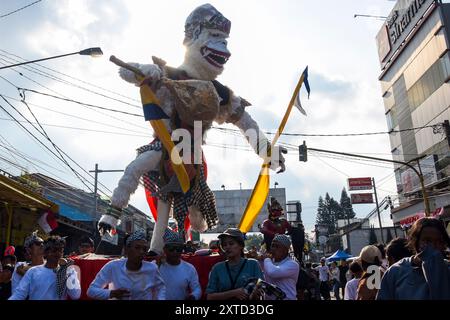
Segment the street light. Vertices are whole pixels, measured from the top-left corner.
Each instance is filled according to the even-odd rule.
[[[79,54],[82,55],[88,55],[92,57],[98,57],[102,55],[103,55],[103,53],[100,47],[93,47],[76,52],[45,58],[36,60],[28,61],[11,65],[5,66],[0,67],[0,69],[4,69],[18,66],[42,61],[47,60],[73,55]]]

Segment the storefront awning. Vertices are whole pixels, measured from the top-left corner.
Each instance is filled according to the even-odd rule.
[[[53,212],[57,213],[59,209],[57,204],[42,196],[40,194],[12,179],[0,174],[0,201],[5,203],[13,207],[23,207],[36,210],[40,209],[45,210],[50,210]]]
[[[94,221],[93,217],[86,213],[72,206],[66,204],[52,197],[46,196],[51,200],[59,205],[59,214],[73,221],[77,221],[88,222]]]

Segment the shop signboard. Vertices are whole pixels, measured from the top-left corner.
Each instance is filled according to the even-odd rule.
[[[364,177],[362,178],[349,178],[348,181],[348,189],[349,191],[362,190],[371,190],[373,186],[372,185],[372,178],[368,177]]]
[[[354,204],[367,204],[374,203],[373,198],[373,194],[371,193],[359,193],[357,194],[351,194],[351,203]]]

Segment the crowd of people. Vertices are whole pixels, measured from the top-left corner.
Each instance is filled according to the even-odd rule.
[[[312,265],[308,262],[301,271],[297,287],[300,292],[299,296],[303,299],[328,300],[332,298],[330,291],[332,291],[334,299],[355,300],[427,300],[450,299],[450,266],[448,260],[450,244],[450,239],[441,221],[431,218],[422,218],[416,222],[408,232],[408,238],[394,238],[386,247],[382,244],[365,246],[357,257],[350,261],[342,260],[338,267],[336,262],[327,263],[327,258],[322,258],[319,265]]]
[[[450,268],[447,258],[450,246],[450,239],[441,221],[431,218],[422,218],[415,223],[410,230],[407,238],[396,238],[386,245],[368,245],[363,248],[358,256],[348,260],[331,261],[323,256],[318,264],[298,261],[292,251],[292,242],[288,235],[278,234],[272,239],[270,249],[264,252],[252,247],[248,252],[245,248],[245,235],[237,228],[229,228],[210,243],[209,253],[223,257],[222,261],[215,264],[210,271],[207,286],[202,291],[196,267],[181,258],[188,250],[183,238],[168,228],[164,235],[164,255],[148,260],[149,243],[144,232],[135,232],[125,237],[123,257],[109,261],[99,271],[86,292],[89,298],[100,300],[114,299],[123,300],[302,300],[363,300],[450,299]],[[81,297],[80,271],[69,256],[64,258],[65,239],[59,236],[51,236],[44,241],[36,232],[25,239],[26,261],[17,261],[13,247],[8,247],[3,255],[0,276],[0,300],[75,300]],[[70,255],[84,256],[94,252],[94,242],[89,238],[82,238],[77,251]],[[195,251],[191,243],[188,249]]]

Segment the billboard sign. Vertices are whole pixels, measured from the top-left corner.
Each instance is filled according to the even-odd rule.
[[[436,167],[437,155],[431,155],[423,159],[419,160],[420,165],[420,171],[418,165],[414,166],[418,172],[422,171],[424,181],[424,185],[427,186],[438,181]],[[409,168],[402,172],[401,173],[401,186],[398,186],[402,193],[407,193],[419,191],[421,188],[420,181],[418,175],[411,169]]]
[[[351,203],[354,204],[367,204],[374,203],[373,198],[373,194],[371,193],[360,193],[358,194],[351,194]]]
[[[348,181],[348,189],[349,191],[362,190],[371,190],[372,188],[372,178],[368,177],[363,177],[365,178],[349,178]]]
[[[431,6],[437,2],[436,0],[398,0],[395,6],[383,25],[376,38],[381,68],[384,69],[386,65],[392,58],[395,53],[404,42],[410,33],[419,22]]]

